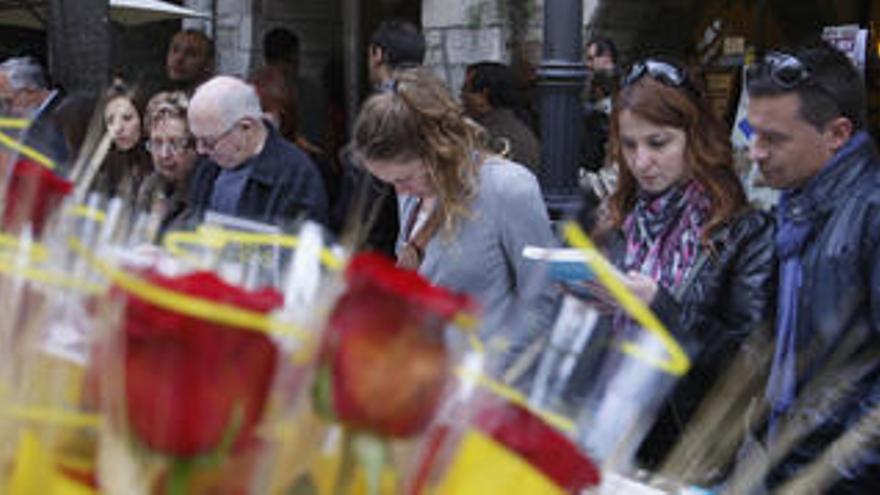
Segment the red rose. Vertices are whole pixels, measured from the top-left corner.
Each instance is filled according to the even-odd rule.
[[[134,296],[130,296],[125,313],[125,395],[130,426],[137,438],[152,449],[176,456],[190,456],[212,452],[230,432],[235,432],[234,448],[239,448],[252,438],[253,430],[260,420],[276,367],[277,349],[266,335],[238,328],[216,324],[159,308]],[[176,278],[168,278],[155,273],[146,273],[146,278],[154,284],[206,299],[264,313],[283,304],[281,294],[274,290],[247,292],[225,283],[213,274],[202,272]]]
[[[10,175],[9,184],[6,192],[5,207],[3,215],[3,228],[8,231],[16,231],[26,222],[31,222],[36,235],[40,234],[45,223],[51,213],[60,205],[63,200],[73,189],[73,184],[44,166],[24,158],[16,162]]]
[[[449,358],[442,332],[454,315],[474,306],[469,298],[432,285],[416,273],[398,268],[388,259],[374,254],[362,254],[353,259],[347,271],[348,289],[338,302],[328,322],[318,373],[317,396],[319,409],[351,427],[393,437],[406,437],[421,432],[432,419],[439,403],[449,372]]]
[[[600,474],[595,464],[566,437],[543,421],[537,416],[523,407],[498,399],[490,399],[486,405],[481,408],[475,418],[475,425],[482,431],[517,454],[567,492],[577,494],[585,489],[599,484]]]

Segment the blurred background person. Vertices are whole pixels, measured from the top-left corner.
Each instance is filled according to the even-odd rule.
[[[0,116],[29,119],[30,123],[26,129],[20,132],[8,132],[14,137],[45,155],[59,165],[58,170],[64,170],[73,157],[62,130],[53,117],[53,112],[63,100],[63,94],[58,90],[51,89],[48,76],[44,68],[34,57],[12,57],[0,64]]]
[[[308,155],[318,168],[322,175],[327,195],[329,207],[333,209],[338,200],[341,177],[335,161],[330,158],[324,150],[314,145],[301,134],[298,121],[298,109],[299,103],[296,98],[296,92],[290,90],[287,85],[286,79],[280,70],[273,66],[266,66],[254,72],[249,81],[257,91],[261,106],[267,117],[277,128],[281,135],[289,141],[295,144]]]
[[[475,120],[489,132],[491,148],[511,160],[524,165],[537,174],[540,168],[540,144],[535,134],[527,124],[528,120],[527,98],[517,85],[513,73],[509,67],[499,62],[485,61],[469,65],[466,69],[465,78],[460,91],[461,100],[466,114]]]
[[[295,117],[301,138],[301,144],[309,144],[304,149],[308,147],[324,149],[328,141],[328,107],[326,93],[319,83],[301,73],[301,44],[299,36],[292,31],[283,27],[277,27],[267,32],[263,39],[263,54],[266,66],[279,70],[284,77],[287,90],[291,93],[290,99],[296,102],[296,112]]]
[[[187,95],[191,95],[200,84],[207,80],[213,75],[215,67],[215,50],[214,43],[204,32],[193,29],[186,29],[178,32],[171,38],[166,57],[165,67],[168,84],[165,89],[184,91]]]
[[[369,79],[373,88],[377,90],[387,89],[391,79],[391,73],[397,69],[408,68],[422,65],[426,49],[426,44],[424,36],[418,28],[410,22],[398,19],[390,19],[382,22],[371,36],[367,56],[367,64]]]

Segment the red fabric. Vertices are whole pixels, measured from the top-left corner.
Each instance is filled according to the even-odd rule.
[[[18,160],[12,169],[6,194],[5,206],[3,216],[3,228],[8,231],[17,231],[25,222],[32,222],[35,235],[40,235],[47,219],[73,189],[73,183],[56,174],[44,166],[24,158]]]
[[[497,399],[493,399],[479,411],[475,419],[476,426],[497,441],[519,455],[560,487],[573,494],[577,494],[585,489],[599,484],[600,474],[595,464],[568,439],[525,408]]]
[[[129,423],[137,438],[152,449],[176,456],[191,456],[214,451],[233,425],[233,412],[238,408],[244,415],[233,445],[237,450],[252,439],[253,430],[260,421],[276,368],[277,348],[265,334],[213,323],[165,310],[133,296],[128,299],[125,315],[125,388]],[[282,305],[282,295],[274,290],[248,292],[225,283],[212,273],[196,273],[177,278],[168,278],[152,272],[145,275],[152,283],[190,295],[258,312],[264,313]]]

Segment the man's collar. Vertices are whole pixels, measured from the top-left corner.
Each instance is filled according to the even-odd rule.
[[[250,175],[252,179],[267,185],[273,184],[277,179],[277,174],[276,165],[271,159],[267,159],[278,139],[282,139],[277,129],[268,121],[264,119],[262,123],[266,133],[258,152],[249,159],[253,164],[253,168]]]
[[[863,167],[852,161],[857,157],[863,155],[866,148],[872,147],[871,137],[865,131],[860,131],[851,137],[841,149],[822,168],[819,173],[815,176],[802,188],[783,191],[781,204],[785,204],[786,213],[793,218],[800,217],[811,217],[831,210],[837,205],[839,200],[847,197],[846,191],[851,188],[861,175]]]

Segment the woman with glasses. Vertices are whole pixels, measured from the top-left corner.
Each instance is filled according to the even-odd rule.
[[[619,176],[615,190],[604,203],[594,232],[610,259],[624,274],[623,283],[639,298],[648,305],[688,352],[693,364],[691,371],[680,381],[655,426],[642,445],[641,456],[650,467],[655,467],[679,438],[685,424],[730,357],[736,353],[745,336],[770,315],[774,292],[773,225],[768,215],[750,208],[733,167],[731,148],[727,134],[687,71],[676,63],[661,59],[648,59],[633,65],[614,101],[609,134],[611,159],[619,165]],[[615,327],[634,328],[635,323],[621,316],[615,316]]]
[[[488,342],[493,356],[508,358],[530,339],[531,333],[552,310],[553,299],[539,267],[527,264],[520,255],[525,245],[550,246],[555,242],[537,180],[526,167],[490,153],[482,128],[463,116],[462,109],[439,79],[426,69],[414,68],[397,72],[389,90],[372,96],[364,105],[355,123],[353,148],[354,156],[372,175],[394,187],[402,204],[397,252],[398,264],[418,271],[436,284],[473,294],[483,304],[484,316],[481,337]]]
[[[175,221],[185,209],[186,205],[185,201],[188,182],[197,159],[193,138],[188,128],[187,117],[188,99],[185,93],[179,91],[158,93],[148,103],[145,115],[145,127],[148,131],[149,139],[146,144],[152,158],[154,171],[144,182],[137,197],[136,210],[155,214],[160,220],[159,232],[161,236]]]
[[[150,158],[144,146],[141,111],[144,107],[135,92],[129,89],[118,77],[105,94],[103,109],[103,121],[107,132],[111,138],[111,147],[92,185],[92,189],[108,197],[118,196],[129,202],[133,202],[142,181],[150,172],[152,168]]]

